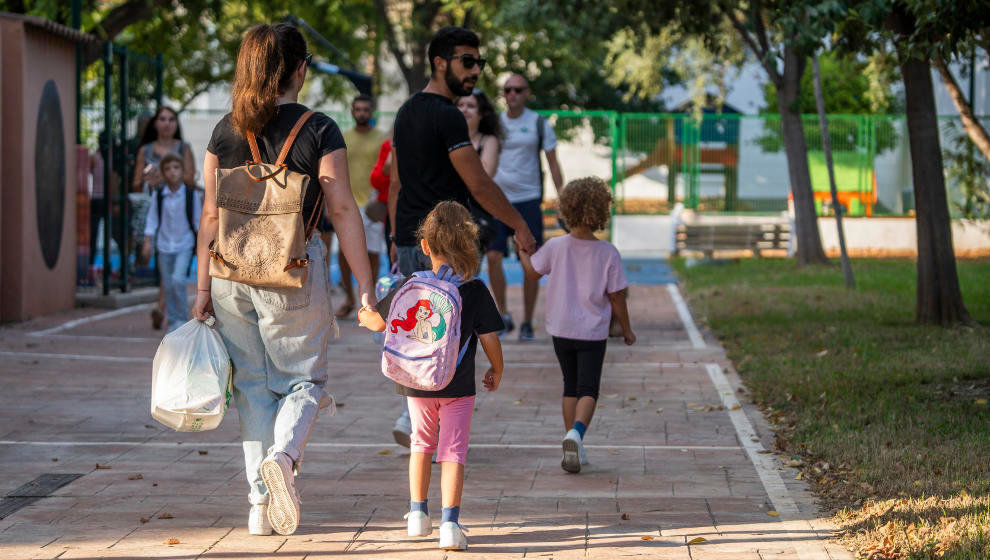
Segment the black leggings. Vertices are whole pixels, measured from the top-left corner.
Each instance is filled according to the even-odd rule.
[[[597,400],[599,396],[600,384],[607,340],[592,341],[553,337],[553,346],[562,371],[564,382],[563,396],[579,398],[589,396]]]

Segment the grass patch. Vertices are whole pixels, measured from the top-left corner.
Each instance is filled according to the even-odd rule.
[[[966,306],[981,327],[948,329],[915,325],[915,264],[907,260],[854,260],[858,292],[846,291],[839,267],[795,267],[792,261],[749,259],[722,265],[687,267],[684,260],[673,260],[696,316],[717,334],[757,403],[764,408],[776,432],[779,450],[804,465],[802,475],[809,480],[827,508],[834,512],[848,542],[863,557],[990,558],[990,307],[990,261],[959,261],[958,269]]]

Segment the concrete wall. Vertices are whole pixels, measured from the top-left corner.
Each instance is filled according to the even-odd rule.
[[[15,19],[0,19],[0,37],[3,59],[2,105],[0,111],[0,134],[3,150],[0,172],[3,180],[0,196],[0,244],[2,248],[3,266],[0,272],[0,321],[17,321],[72,308],[75,301],[76,232],[75,193],[75,51],[73,42]],[[37,190],[45,185],[35,184],[36,168],[47,172],[46,165],[57,166],[53,156],[58,153],[57,146],[40,146],[36,155],[37,126],[45,84],[53,80],[58,96],[57,112],[61,115],[65,175],[63,209],[61,221],[45,231],[39,231]],[[52,268],[45,262],[41,237],[46,235],[59,241]]]

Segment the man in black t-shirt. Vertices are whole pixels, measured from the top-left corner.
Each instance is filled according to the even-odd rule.
[[[479,58],[479,39],[472,31],[459,27],[444,27],[437,32],[428,48],[432,72],[430,81],[425,89],[416,93],[402,105],[396,117],[394,128],[392,176],[388,202],[396,260],[403,275],[430,268],[430,261],[419,249],[416,232],[421,222],[437,203],[446,200],[454,200],[470,208],[472,204],[471,197],[483,208],[515,231],[516,246],[527,253],[535,250],[535,240],[525,222],[485,171],[469,137],[465,119],[453,104],[454,97],[470,95],[486,60]]]

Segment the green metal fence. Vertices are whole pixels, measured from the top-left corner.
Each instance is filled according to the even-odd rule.
[[[609,180],[616,198],[616,212],[622,214],[668,213],[676,201],[701,212],[736,213],[774,213],[787,210],[790,184],[779,115],[708,114],[699,119],[683,114],[619,113],[604,111],[541,111],[551,120],[558,137],[558,156],[566,178],[594,174]],[[839,200],[849,216],[908,215],[913,212],[912,176],[904,115],[828,115],[828,122]],[[990,180],[990,165],[975,152],[956,117],[940,117],[940,135],[947,174],[947,187],[953,216],[976,210],[986,212],[986,200],[979,197]],[[809,170],[819,215],[830,214],[832,201],[817,115],[804,115],[803,120]],[[547,176],[547,193],[554,192]]]

